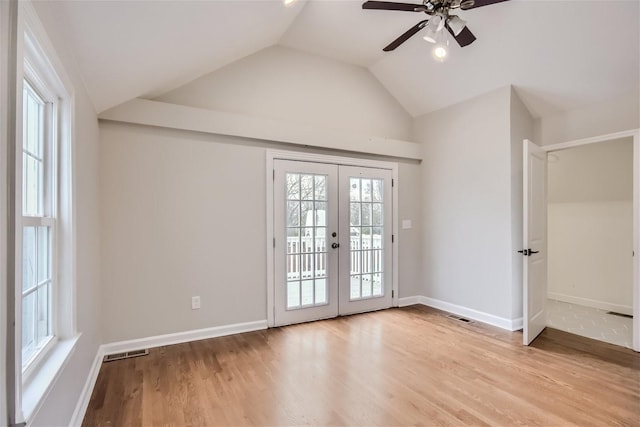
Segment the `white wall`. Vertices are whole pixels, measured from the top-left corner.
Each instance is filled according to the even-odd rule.
[[[103,320],[105,341],[110,342],[250,321],[266,320],[266,185],[264,181],[266,148],[275,147],[282,149],[283,145],[245,139],[107,122],[101,122],[100,167],[101,172]],[[420,250],[412,230],[404,230],[400,237],[401,266],[400,271],[400,295],[414,295],[413,285],[418,283],[416,255]],[[419,188],[410,182],[418,175],[419,166],[411,163],[401,163],[399,180],[401,184],[400,218],[417,219]],[[193,295],[201,296],[201,310],[191,310],[190,302]]]
[[[99,246],[98,151],[98,134],[97,117],[85,90],[74,59],[64,42],[55,6],[47,2],[38,2],[34,5],[75,89],[75,160],[76,240],[77,261],[76,270],[76,312],[77,329],[82,335],[68,363],[63,369],[54,386],[37,415],[30,424],[35,426],[67,425],[73,412],[102,338],[99,325],[100,315],[99,289],[100,285],[99,266]]]
[[[633,189],[633,142],[631,137],[617,141],[594,144],[551,153],[548,168],[548,266],[548,287],[549,297],[564,301],[632,314]]]
[[[457,105],[421,117],[415,120],[414,140],[423,141],[425,150],[422,170],[423,202],[423,274],[426,296],[438,300],[476,310],[511,321],[514,314],[512,264],[512,188],[511,184],[512,138],[510,126],[511,88],[505,87]]]
[[[411,130],[411,117],[367,69],[280,46],[273,46],[244,58],[155,99],[161,101],[195,107],[281,120],[381,137],[408,140]]]
[[[535,130],[534,141],[541,145],[547,145],[623,131],[640,128],[640,94],[633,93],[623,97],[599,104],[591,105],[581,108],[538,119],[535,123]]]

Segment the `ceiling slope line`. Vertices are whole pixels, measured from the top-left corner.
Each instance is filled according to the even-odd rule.
[[[326,129],[283,121],[197,108],[143,99],[134,99],[100,113],[98,119],[119,122],[182,130],[263,140],[295,145],[386,156],[422,161],[422,145],[414,142],[374,136],[370,136],[332,129]]]

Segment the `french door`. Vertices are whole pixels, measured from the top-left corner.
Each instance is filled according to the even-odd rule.
[[[274,234],[275,238],[274,261],[274,325],[281,325],[309,321],[390,307],[392,303],[392,200],[391,170],[298,161],[274,160]]]

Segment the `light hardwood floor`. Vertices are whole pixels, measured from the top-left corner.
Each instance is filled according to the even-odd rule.
[[[422,306],[413,306],[152,349],[148,356],[103,364],[83,426],[143,426],[168,425],[180,426],[247,425],[274,426],[314,425],[322,426],[353,425],[542,425],[547,426],[640,425],[640,355],[624,348],[548,329],[529,348],[521,345],[522,336],[478,323],[466,324],[446,318],[445,313]]]

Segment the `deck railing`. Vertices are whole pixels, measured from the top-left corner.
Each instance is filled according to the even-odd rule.
[[[287,240],[287,280],[294,280],[307,279],[326,276],[327,254],[326,238],[314,238],[310,236],[289,236]],[[383,258],[382,235],[350,236],[350,265],[352,274],[383,272]]]

